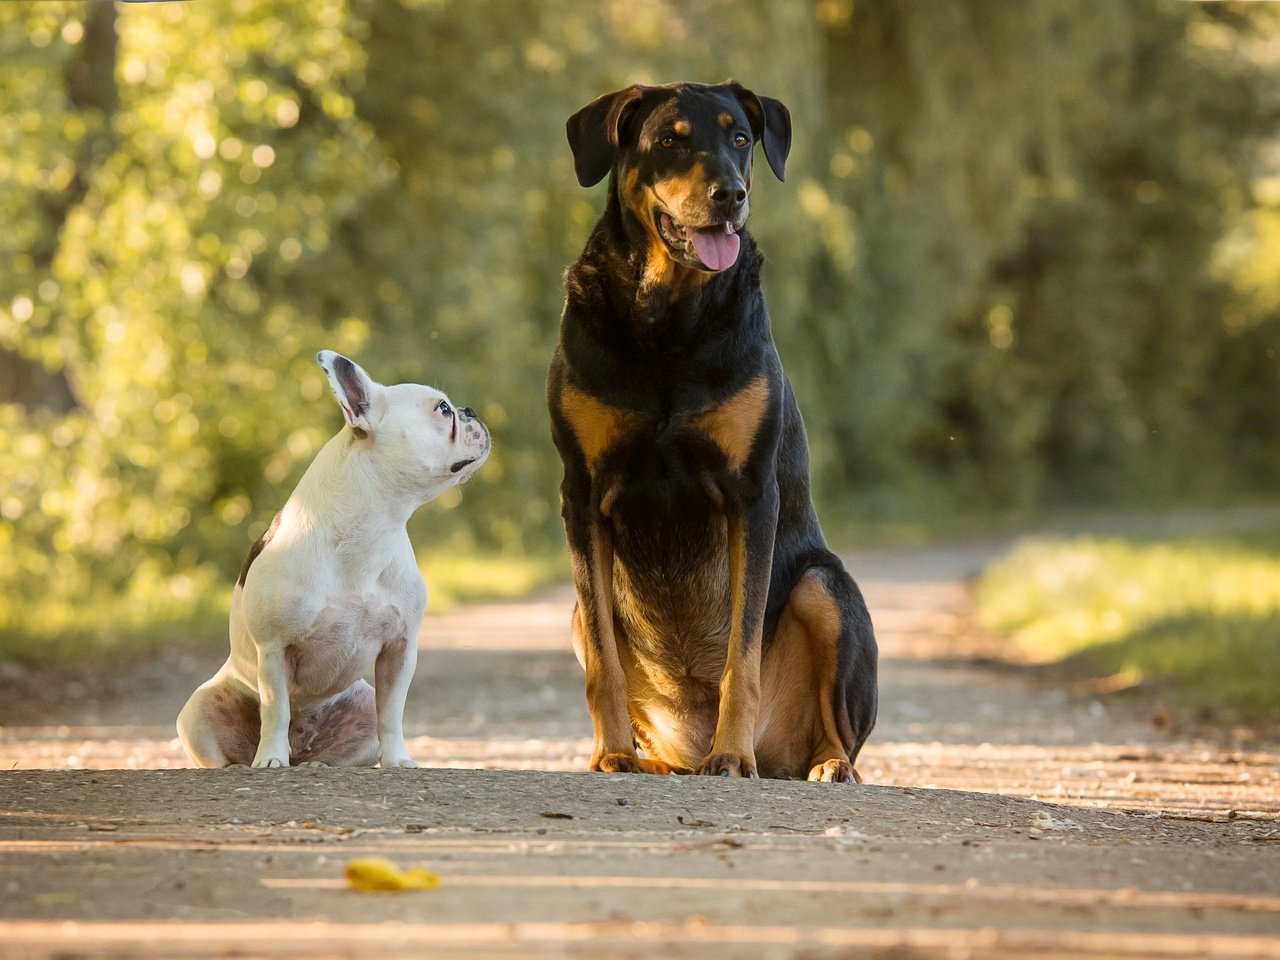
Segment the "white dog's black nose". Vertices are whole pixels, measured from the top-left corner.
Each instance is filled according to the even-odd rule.
[[[458,412],[466,419],[475,419],[477,415],[473,409],[469,407],[464,407]]]

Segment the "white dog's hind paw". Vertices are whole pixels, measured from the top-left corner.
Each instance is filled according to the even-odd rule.
[[[288,760],[276,757],[266,757],[259,759],[255,759],[252,765],[255,768],[277,768],[288,767]]]

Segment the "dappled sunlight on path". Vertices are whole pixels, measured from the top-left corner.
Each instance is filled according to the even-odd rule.
[[[1280,746],[1234,739],[1231,731],[1194,731],[1154,724],[1142,701],[1055,688],[1035,672],[1009,660],[1007,643],[976,624],[969,581],[1001,544],[985,542],[938,548],[870,551],[847,556],[847,564],[863,588],[877,626],[882,658],[881,719],[858,764],[868,783],[975,790],[1092,807],[1163,811],[1175,816],[1280,815]],[[580,670],[570,651],[567,625],[573,601],[571,589],[563,585],[529,601],[470,605],[427,615],[420,636],[422,653],[405,720],[412,754],[429,767],[585,771],[591,743]],[[172,652],[139,667],[132,686],[128,670],[53,675],[76,687],[77,697],[47,697],[27,722],[16,722],[12,703],[0,732],[0,768],[169,768],[188,764],[173,734],[172,721],[188,692],[218,665],[219,651]]]

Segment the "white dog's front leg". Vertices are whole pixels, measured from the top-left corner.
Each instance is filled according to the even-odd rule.
[[[376,707],[379,744],[379,762],[382,767],[418,767],[416,763],[409,757],[403,734],[403,715],[410,683],[416,667],[417,647],[410,639],[403,637],[384,646],[378,655],[375,666]]]
[[[261,723],[259,744],[252,764],[254,768],[288,767],[290,752],[288,734],[291,717],[287,676],[282,650],[265,650],[259,646],[257,668]]]

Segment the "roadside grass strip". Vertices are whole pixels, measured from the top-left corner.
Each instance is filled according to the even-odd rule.
[[[984,572],[977,589],[980,613],[986,625],[1010,635],[1028,657],[1037,662],[1068,662],[1088,668],[1095,676],[1117,678],[1116,686],[1130,686],[1149,681],[1173,681],[1192,703],[1225,709],[1250,719],[1280,717],[1280,532],[1259,534],[1183,537],[1164,540],[1075,538],[1032,539],[1022,542]]]

